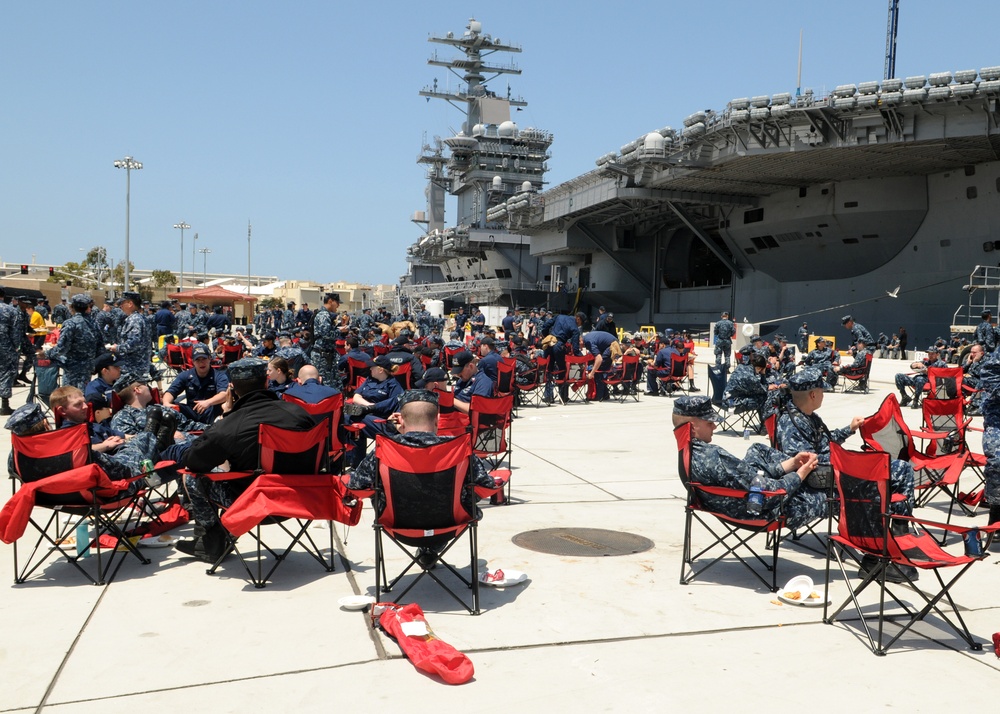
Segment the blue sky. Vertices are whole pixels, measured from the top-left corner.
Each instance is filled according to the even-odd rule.
[[[731,98],[795,90],[799,29],[805,36],[803,85],[817,91],[882,77],[888,2],[881,0],[842,0],[837,3],[791,0],[603,3],[401,2],[194,2],[4,2],[0,40],[3,98],[0,111],[0,258],[9,262],[59,263],[80,258],[79,249],[103,244],[116,261],[124,255],[125,175],[112,162],[130,154],[145,165],[131,176],[131,258],[138,267],[180,269],[180,234],[171,225],[186,220],[184,271],[191,271],[192,234],[209,249],[208,270],[246,274],[248,218],[253,224],[252,271],[293,279],[395,282],[405,270],[404,250],[420,233],[408,216],[424,207],[424,170],[415,163],[424,137],[447,136],[461,125],[461,115],[445,103],[422,99],[417,92],[437,78],[442,85],[458,81],[425,62],[435,48],[444,56],[449,49],[426,42],[428,34],[460,33],[473,15],[488,33],[525,49],[513,58],[525,74],[509,78],[513,93],[529,100],[517,123],[555,133],[548,177],[551,186],[591,169],[597,157],[665,124],[680,128],[684,117],[698,109],[722,109]],[[978,0],[902,0],[897,76],[999,65],[994,5]],[[508,78],[499,78],[490,86],[503,95]]]

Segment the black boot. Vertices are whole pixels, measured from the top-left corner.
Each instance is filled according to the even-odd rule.
[[[900,405],[902,407],[906,407],[911,401],[911,399],[903,389],[900,389],[900,396],[901,394]]]
[[[2,398],[2,406],[0,406],[0,415],[5,416],[10,416],[13,412],[10,406],[9,402],[9,398]]]
[[[171,409],[167,408],[161,408],[161,422],[156,432],[156,447],[159,452],[163,451],[167,448],[175,443],[174,437],[179,419],[179,414]]]
[[[204,534],[192,540],[186,540],[178,542],[175,547],[179,551],[200,561],[213,564],[219,560],[229,547],[229,534],[219,522],[212,526],[204,529]]]
[[[148,405],[144,411],[146,416],[146,421],[144,431],[153,434],[158,434],[161,425],[163,420],[163,411],[159,405]]]

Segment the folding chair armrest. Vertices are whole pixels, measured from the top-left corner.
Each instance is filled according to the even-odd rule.
[[[951,432],[942,432],[926,431],[910,430],[910,434],[914,437],[929,440],[942,439],[948,437]]]
[[[747,498],[749,491],[742,489],[736,489],[725,487],[713,486],[701,484],[697,482],[689,482],[689,486],[699,491],[713,495],[735,498]],[[775,491],[762,491],[765,497],[785,496],[787,492],[783,488]]]
[[[913,523],[925,527],[931,527],[954,533],[963,534],[973,530],[992,534],[1000,530],[1000,522],[991,525],[969,526],[962,526],[934,521],[908,516],[890,514],[889,518],[895,520],[899,520]]]
[[[179,473],[183,475],[205,478],[214,481],[223,481],[234,480],[251,477],[257,475],[257,472],[232,471],[220,472],[213,472],[203,473],[193,472],[187,469],[178,469]]]
[[[506,469],[498,469],[489,472],[489,475],[494,478],[495,484],[495,488],[490,488],[483,486],[476,485],[475,490],[476,496],[480,499],[489,498],[503,490],[506,485],[509,481],[512,473]]]

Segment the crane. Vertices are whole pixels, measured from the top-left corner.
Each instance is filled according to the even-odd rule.
[[[898,30],[899,8],[899,0],[889,0],[888,21],[884,71],[884,79],[889,79],[895,77],[896,50],[896,46]]]

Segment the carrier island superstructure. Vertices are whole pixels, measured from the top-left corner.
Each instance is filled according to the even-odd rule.
[[[514,185],[501,201],[490,194],[490,172],[480,160],[479,204],[469,196],[461,216],[470,233],[504,227],[525,249],[519,253],[522,265],[530,264],[547,291],[576,287],[575,299],[586,309],[602,303],[615,312],[618,325],[705,326],[727,309],[740,319],[791,332],[805,319],[814,332],[840,335],[839,315],[851,311],[875,334],[905,326],[917,348],[946,332],[972,267],[1000,263],[1000,66],[839,85],[827,96],[781,93],[737,98],[720,111],[698,111],[684,118],[682,127],[653,130],[596,159],[596,169],[544,191],[523,191]],[[436,260],[448,282],[462,277],[442,254]],[[408,250],[412,260],[424,260],[431,254],[419,242]]]
[[[542,188],[553,135],[535,128],[520,128],[512,119],[512,107],[516,112],[528,104],[512,94],[509,85],[500,95],[489,87],[490,80],[522,72],[515,64],[493,59],[521,52],[520,47],[483,32],[481,23],[472,19],[462,35],[431,36],[428,40],[458,51],[457,57],[441,58],[435,53],[428,61],[429,65],[446,68],[460,80],[457,86],[441,87],[437,80],[420,92],[421,96],[450,103],[461,111],[465,120],[456,135],[425,144],[418,161],[427,168],[426,210],[416,212],[411,220],[425,229],[422,236],[407,251],[409,271],[403,279],[403,292],[417,297],[488,303],[522,297],[529,303],[545,300],[544,289],[550,279],[544,262],[530,253],[530,237],[521,234],[500,217],[528,206]],[[457,215],[452,225],[445,225],[445,193],[457,196]]]

